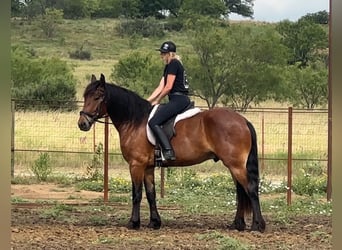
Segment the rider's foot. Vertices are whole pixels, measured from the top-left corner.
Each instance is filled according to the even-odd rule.
[[[167,150],[163,150],[163,153],[164,159],[168,161],[169,160],[173,161],[176,160],[175,154],[173,150],[171,149],[165,149]]]

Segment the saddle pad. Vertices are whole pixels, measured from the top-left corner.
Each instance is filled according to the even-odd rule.
[[[184,119],[189,118],[201,112],[201,109],[199,108],[191,108],[193,109],[189,109],[184,112],[177,115],[174,123],[173,126],[175,126],[177,122]],[[147,137],[149,141],[152,145],[156,145],[156,141],[152,131],[148,125],[148,124],[146,125]],[[148,120],[150,120],[153,116],[158,108],[159,104],[158,104],[154,106],[149,116]]]

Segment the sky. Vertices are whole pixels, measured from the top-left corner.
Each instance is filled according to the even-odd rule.
[[[314,13],[325,10],[325,11],[329,12],[329,0],[255,0],[253,10],[254,8],[254,14],[253,16],[255,21],[278,22],[287,19],[291,21],[297,21],[301,17],[309,13]],[[237,15],[231,14],[229,17],[230,20],[252,20],[249,18],[244,18]]]

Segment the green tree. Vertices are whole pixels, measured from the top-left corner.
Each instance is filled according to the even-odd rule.
[[[319,61],[314,62],[304,68],[299,68],[295,65],[289,66],[287,70],[285,75],[286,79],[286,90],[282,94],[284,99],[289,102],[296,107],[311,109],[327,104],[328,96],[328,72],[326,67],[323,62]]]
[[[207,16],[215,18],[219,18],[228,14],[227,8],[224,3],[220,0],[184,0],[182,6],[182,11],[188,14],[193,15],[193,14]]]
[[[139,12],[138,5],[139,7],[139,1],[137,0],[98,0],[98,6],[97,10],[93,12],[91,16],[94,17],[102,17],[113,18],[117,18],[121,16],[128,18],[135,17],[137,17]]]
[[[289,59],[289,64],[293,65],[299,63],[299,67],[306,67],[309,63],[315,56],[320,50],[327,48],[328,44],[328,36],[326,31],[320,25],[313,22],[305,20],[301,20],[297,22],[293,22],[286,20],[279,23],[276,28],[282,37],[282,43],[290,49],[291,53]]]
[[[11,0],[11,16],[14,17],[18,17],[23,15],[24,13],[25,5],[22,1],[18,0]]]
[[[163,66],[160,60],[155,53],[146,53],[139,51],[134,51],[124,56],[123,56],[113,68],[111,78],[121,86],[122,86],[136,92],[141,96],[145,96],[149,95],[152,91],[159,83],[162,74],[162,70]]]
[[[99,5],[98,7],[91,15],[92,18],[116,18],[118,17],[121,10],[118,4],[116,3],[119,1],[115,0],[99,0]]]
[[[324,25],[329,23],[329,14],[328,12],[324,10],[325,11],[321,11],[314,13],[309,13],[299,19],[298,21],[304,21],[304,20],[318,24],[320,24]]]
[[[213,107],[220,101],[226,105],[230,105],[237,109],[244,110],[249,106],[251,102],[257,103],[273,96],[281,83],[280,71],[280,67],[286,63],[286,48],[279,43],[280,38],[273,28],[252,28],[239,25],[233,25],[228,28],[224,28],[212,25],[208,19],[204,18],[201,22],[197,22],[197,27],[195,33],[190,33],[190,40],[196,55],[197,56],[186,58],[185,63],[187,67],[193,92],[197,96],[206,101],[209,108]]]
[[[30,20],[37,16],[42,15],[45,13],[46,5],[46,1],[44,0],[24,0],[24,5],[25,7],[23,8],[24,16]]]
[[[61,10],[47,8],[46,10],[45,8],[45,14],[41,15],[41,17],[37,19],[37,24],[42,30],[45,36],[48,38],[55,36],[58,30],[58,25],[62,23],[63,21],[63,11]]]
[[[253,4],[254,0],[189,0],[160,0],[156,1],[144,0],[137,0],[139,4],[139,17],[145,17],[152,16],[156,17],[163,18],[169,15],[174,17],[178,17],[182,15],[195,14],[206,15],[218,18],[229,15],[229,13],[235,13],[244,16],[248,17],[252,17],[253,13]]]
[[[58,0],[53,3],[51,7],[58,9],[63,10],[64,16],[64,18],[69,19],[74,19],[89,18],[94,13],[98,10],[100,4],[99,0]]]
[[[228,13],[235,13],[242,16],[247,17],[253,17],[254,12],[253,10],[254,4],[254,0],[224,0],[224,2],[228,9]]]
[[[33,103],[23,108],[46,109],[59,109],[72,110],[76,108],[76,103],[74,102],[76,99],[76,81],[70,68],[67,63],[57,58],[53,58],[43,59],[35,57],[28,49],[20,46],[13,46],[11,53],[11,69],[12,91],[12,98],[19,100],[17,103],[21,105],[20,99],[23,100],[22,104],[27,104],[26,100],[38,100],[45,104],[44,106],[37,106],[34,101]]]

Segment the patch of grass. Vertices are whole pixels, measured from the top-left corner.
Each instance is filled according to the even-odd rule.
[[[58,184],[58,187],[69,187],[73,185],[76,181],[74,177],[68,176],[61,174],[53,174],[47,178],[47,182],[52,183]]]
[[[101,192],[103,191],[103,181],[97,180],[84,180],[77,183],[76,182],[76,187],[77,189],[90,191]]]
[[[111,192],[116,193],[126,193],[131,192],[132,185],[130,180],[128,180],[124,178],[118,177],[114,177],[116,178],[110,178],[109,183],[109,188]]]
[[[304,214],[307,215],[321,215],[332,216],[332,203],[324,201],[325,197],[317,195],[312,197],[302,196],[297,196],[292,199],[291,205],[287,205],[286,194],[274,198],[264,199],[266,200],[261,199],[261,205],[263,213],[271,213],[274,221],[280,224],[284,224],[285,225],[291,222],[292,217]]]
[[[229,250],[246,250],[251,249],[249,245],[243,243],[236,239],[232,237],[226,236],[221,233],[216,231],[213,231],[209,233],[203,235],[199,235],[196,237],[200,240],[207,241],[216,241],[218,246],[214,249]]]
[[[69,205],[57,203],[55,206],[46,209],[45,208],[40,216],[40,217],[46,219],[61,219],[65,218],[66,214],[67,213],[73,211],[73,207]]]
[[[14,176],[11,180],[11,184],[21,184],[25,185],[36,184],[39,182],[35,177],[31,176]]]
[[[126,203],[130,203],[131,201],[131,195],[130,193],[124,196],[125,195],[119,195],[119,196],[114,194],[110,194],[109,197],[109,202]],[[102,197],[101,200],[102,202]]]
[[[109,224],[109,220],[108,218],[101,215],[94,215],[88,218],[89,222],[89,225],[94,226],[105,226]]]
[[[106,237],[102,236],[98,238],[94,243],[107,244],[114,244],[120,241],[118,240],[120,239],[116,239],[111,237]]]
[[[31,201],[24,199],[20,197],[11,197],[11,203],[26,203]]]
[[[310,235],[311,236],[313,240],[317,241],[318,239],[320,242],[324,242],[328,245],[330,245],[332,240],[332,235],[327,233],[328,232],[320,231],[319,230],[317,231],[311,232]]]
[[[73,200],[80,199],[80,197],[78,196],[69,195],[67,198],[69,200]]]

